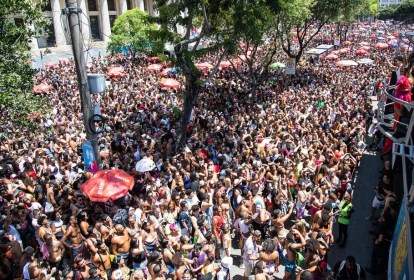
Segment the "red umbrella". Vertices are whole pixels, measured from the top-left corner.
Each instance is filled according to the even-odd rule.
[[[80,189],[83,194],[89,198],[89,200],[96,202],[105,202],[109,200],[109,199],[116,200],[123,197],[133,188],[134,184],[134,178],[122,170],[103,170],[98,172],[90,179],[82,185]]]
[[[375,47],[381,50],[388,48],[388,44],[384,43],[378,43],[374,45],[376,46]]]
[[[181,84],[176,80],[175,79],[167,78],[160,81],[160,86],[163,88],[168,88],[175,89],[179,88]]]
[[[48,92],[52,87],[53,86],[44,83],[40,83],[42,84],[36,85],[33,87],[33,92],[39,93],[44,92]]]
[[[205,62],[201,63],[199,63],[195,64],[196,68],[200,70],[209,70],[213,68],[214,66],[209,63]]]
[[[107,76],[114,77],[123,77],[124,73],[124,69],[121,67],[114,67],[109,70],[107,74],[109,75]]]
[[[47,62],[43,65],[47,68],[53,68],[57,66],[57,63],[52,61],[48,62]]]
[[[324,58],[327,59],[332,60],[330,59],[334,60],[332,59],[337,59],[338,57],[338,55],[334,54],[332,54],[332,53],[328,55]]]
[[[148,59],[149,64],[150,63],[154,63],[159,61],[159,58],[157,57],[152,57]]]
[[[359,50],[356,50],[355,54],[360,55],[364,55],[368,53],[366,50],[362,49],[357,49]]]
[[[350,48],[343,48],[338,50],[339,52],[339,53],[343,54],[341,53],[346,53],[350,51]]]
[[[342,61],[338,61],[336,64],[337,66],[341,66],[345,67],[350,66],[357,66],[358,64],[357,62],[350,60],[340,60]]]
[[[360,46],[367,46],[371,45],[367,42],[362,42],[358,43]]]
[[[67,64],[71,61],[69,59],[65,57],[60,57],[62,58],[58,58],[58,61],[63,64]]]
[[[349,45],[353,44],[352,43],[351,41],[344,41],[342,44],[346,46]]]
[[[361,46],[359,49],[368,51],[369,50],[372,48],[368,46]]]
[[[223,61],[221,62],[220,63],[220,67],[224,69],[225,68],[230,68],[232,66],[230,62],[231,61]]]
[[[148,66],[147,69],[151,71],[158,71],[162,69],[164,67],[160,64],[152,64]]]

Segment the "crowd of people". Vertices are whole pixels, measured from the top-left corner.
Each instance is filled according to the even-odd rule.
[[[267,279],[284,267],[284,280],[296,275],[302,279],[327,279],[332,273],[339,279],[364,279],[365,271],[352,256],[336,264],[327,264],[331,245],[346,246],[352,210],[353,174],[367,146],[365,135],[375,118],[369,99],[379,82],[384,82],[390,71],[385,59],[393,57],[397,49],[378,50],[371,48],[378,64],[343,68],[337,67],[334,62],[322,59],[316,64],[306,61],[298,65],[296,76],[285,75],[282,70],[273,70],[270,82],[258,88],[256,97],[248,97],[248,86],[230,69],[221,69],[204,86],[198,96],[187,131],[187,147],[176,151],[183,89],[164,89],[159,86],[160,72],[147,70],[148,58],[113,55],[93,59],[89,72],[106,74],[111,67],[123,67],[123,78],[113,78],[106,92],[92,95],[93,102],[99,103],[101,112],[106,121],[99,137],[99,147],[104,169],[122,169],[136,178],[134,188],[122,199],[100,203],[91,202],[80,191],[80,186],[94,175],[83,166],[81,145],[85,142],[80,100],[73,61],[54,68],[39,70],[35,78],[36,83],[45,82],[54,87],[43,94],[49,101],[51,112],[33,117],[37,130],[16,130],[11,127],[1,127],[0,155],[1,161],[0,279],[111,279],[229,279],[235,248],[241,248],[240,267],[244,267],[244,279]],[[388,226],[395,212],[390,175],[386,170],[373,204],[376,209],[385,199],[385,206],[380,215],[378,245],[388,236]],[[151,158],[157,166],[153,171],[141,173],[135,170],[135,164],[143,158]],[[354,58],[359,37],[353,36],[350,52],[343,57]],[[339,225],[339,235],[334,237],[333,228],[336,221]],[[179,73],[170,73],[169,76],[183,81]],[[314,45],[322,43],[326,35],[315,40]],[[375,38],[368,39],[373,46]]]

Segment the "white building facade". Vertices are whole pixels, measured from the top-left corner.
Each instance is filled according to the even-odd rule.
[[[111,33],[111,29],[117,17],[129,9],[137,8],[147,12],[152,15],[154,13],[152,0],[77,0],[78,4],[82,11],[81,22],[82,33],[85,41],[90,40],[102,41],[107,42]],[[66,8],[65,0],[49,0],[43,11],[44,16],[50,19],[50,24],[47,28],[49,32],[44,32],[32,40],[32,50],[49,47],[58,47],[69,44],[69,27],[67,17],[62,14],[62,9]],[[14,19],[16,25],[22,24],[21,16],[17,14]],[[33,26],[28,28],[34,28]]]
[[[406,1],[404,0],[378,0],[379,9],[380,8],[385,8],[391,5],[396,5],[401,4],[399,3]]]

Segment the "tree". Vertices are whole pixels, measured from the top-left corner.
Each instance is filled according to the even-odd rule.
[[[163,41],[160,40],[155,37],[155,32],[159,30],[155,24],[151,23],[151,18],[149,14],[136,8],[134,8],[125,12],[116,19],[110,37],[110,41],[108,44],[108,50],[114,52],[118,52],[126,47],[133,57],[139,52],[143,52],[147,54],[158,54],[163,53],[164,45]]]
[[[283,49],[288,56],[296,59],[296,63],[298,63],[303,54],[304,51],[312,41],[314,37],[318,34],[327,23],[333,22],[342,17],[347,19],[352,18],[351,16],[355,11],[359,11],[359,7],[363,0],[280,0],[282,9],[279,17],[277,25],[280,30],[280,38]],[[293,39],[297,40],[298,48],[296,49],[292,48],[293,44]]]
[[[385,8],[380,10],[378,18],[384,20],[388,19],[392,19],[400,21],[403,21],[407,23],[412,23],[414,20],[414,0],[407,0],[398,5],[391,5]]]
[[[202,85],[201,76],[201,72],[196,68],[194,63],[195,59],[208,53],[214,53],[219,55],[213,73],[215,72],[226,52],[229,35],[228,34],[229,13],[233,4],[233,0],[154,0],[154,7],[158,12],[158,16],[154,19],[160,26],[159,37],[173,44],[176,59],[175,63],[180,67],[185,78],[185,93],[182,113],[180,134],[177,144],[177,148],[182,148],[186,142],[186,127],[189,121],[199,90]],[[199,24],[201,31],[195,36],[191,36],[192,29]],[[208,41],[209,45],[199,50],[202,43]],[[178,32],[182,26],[184,33]]]
[[[279,44],[277,29],[275,26],[276,18],[281,9],[278,1],[256,0],[240,0],[235,4],[232,16],[232,32],[233,38],[232,42],[236,42],[236,49],[232,51],[229,50],[229,54],[234,54],[247,65],[247,72],[243,73],[239,71],[237,66],[231,59],[230,61],[237,76],[242,80],[246,82],[250,85],[250,91],[253,97],[255,97],[257,87],[265,83],[269,77],[269,67],[276,55]],[[265,44],[267,48],[262,48]]]
[[[0,71],[0,109],[3,114],[0,119],[0,125],[4,125],[6,121],[18,126],[26,126],[30,124],[28,117],[32,114],[43,112],[45,107],[45,100],[32,94],[33,80],[35,70],[31,68],[30,63],[31,58],[29,42],[35,34],[35,29],[29,26],[35,26],[40,29],[47,23],[41,13],[41,9],[45,4],[44,0],[36,3],[30,0],[8,1],[10,0],[0,0]],[[16,14],[22,14],[23,26],[15,25],[12,16]]]

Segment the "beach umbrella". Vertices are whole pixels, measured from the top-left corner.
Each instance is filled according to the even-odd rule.
[[[133,188],[134,184],[134,178],[122,170],[103,170],[97,172],[92,178],[87,181],[80,187],[80,191],[87,197],[92,201],[97,202],[106,202],[110,199],[112,200],[116,200],[123,197]]]
[[[335,63],[337,64],[335,65],[343,67],[353,66],[357,66],[358,64],[357,62],[350,60],[341,60]]]
[[[347,46],[352,44],[352,42],[350,41],[345,41],[341,44]]]
[[[205,71],[208,70],[212,69],[214,66],[209,63],[205,62],[201,63],[199,63],[195,64],[195,65],[197,69]]]
[[[337,51],[333,51],[329,53],[332,54],[336,55],[340,54],[340,51],[339,50],[335,50]]]
[[[339,49],[338,52],[342,54],[343,53],[345,53],[350,52],[350,48],[341,48],[343,49]]]
[[[148,66],[147,69],[151,71],[158,71],[162,69],[164,67],[160,64],[152,64]]]
[[[366,50],[367,51],[371,49],[371,47],[367,46],[362,46],[358,49]]]
[[[362,58],[364,59],[360,59],[356,61],[358,64],[373,64],[374,62],[373,60],[366,58]]]
[[[366,50],[362,49],[357,49],[359,50],[356,50],[355,54],[360,55],[364,55],[368,53]]]
[[[147,172],[152,170],[156,168],[154,161],[148,158],[143,158],[145,159],[141,159],[138,163],[137,161],[136,167],[136,171],[141,172]]]
[[[110,69],[109,70],[107,73],[108,76],[113,77],[123,77],[124,75],[124,69],[121,67],[114,67]]]
[[[47,68],[53,68],[57,66],[57,63],[52,61],[48,62],[47,62],[43,65]]]
[[[273,62],[270,66],[270,68],[285,68],[285,64],[279,62],[275,62],[274,64]]]
[[[220,67],[223,68],[223,69],[232,67],[231,63],[229,62],[231,61],[224,61],[226,60],[220,62]]]
[[[334,54],[332,54],[332,53],[328,55],[324,58],[326,59],[333,60],[333,59],[337,59],[338,57],[338,55]]]
[[[44,92],[48,92],[48,91],[53,88],[52,87],[51,85],[44,83],[40,83],[42,84],[36,85],[33,87],[33,92],[38,93]]]
[[[381,50],[384,49],[388,48],[388,44],[384,43],[378,43],[374,45],[376,46],[375,47]]]
[[[371,45],[367,42],[363,41],[363,42],[358,43],[358,45],[363,46],[367,46]]]
[[[160,81],[160,86],[163,88],[168,88],[175,89],[179,88],[181,84],[176,80],[175,79],[167,78]]]

